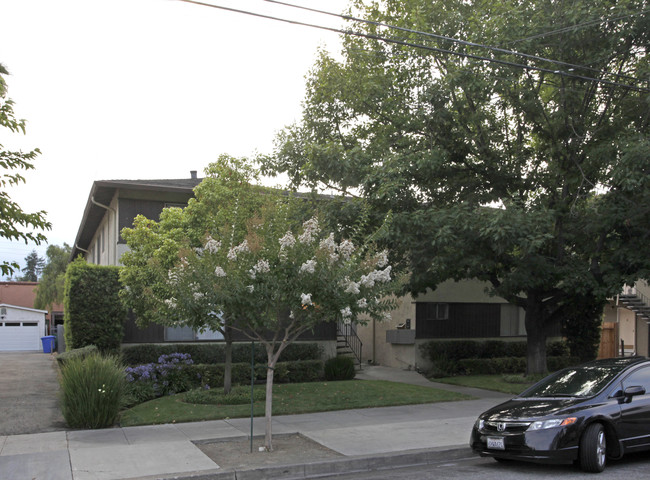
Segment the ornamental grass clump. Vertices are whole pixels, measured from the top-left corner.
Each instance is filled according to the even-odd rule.
[[[110,427],[114,425],[121,407],[125,384],[125,376],[123,367],[116,356],[95,354],[84,358],[70,358],[61,369],[61,407],[63,415],[69,427],[74,428],[96,429]]]

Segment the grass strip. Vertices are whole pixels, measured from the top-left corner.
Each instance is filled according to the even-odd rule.
[[[352,409],[456,401],[473,399],[473,397],[440,389],[379,380],[349,380],[351,381],[319,382],[274,385],[273,394],[273,415],[283,415]],[[185,394],[157,398],[121,412],[120,426],[148,425],[212,420],[232,418],[244,418],[250,416],[250,405],[209,405],[193,404],[184,402]],[[254,416],[264,416],[264,401],[254,402]],[[256,385],[255,389],[264,389],[265,385]]]
[[[515,382],[510,378],[506,378],[502,375],[469,375],[463,376],[437,378],[431,380],[434,382],[444,383],[468,387],[472,387],[500,392],[515,395],[517,395],[533,384],[535,381],[519,381]]]

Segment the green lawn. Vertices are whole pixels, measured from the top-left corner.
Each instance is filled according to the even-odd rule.
[[[533,381],[524,381],[513,375],[506,376],[500,375],[470,375],[466,376],[462,376],[439,378],[432,379],[432,381],[437,382],[496,391],[504,393],[516,395],[520,393],[535,382]]]
[[[274,384],[273,395],[273,415],[306,413],[361,408],[379,407],[464,400],[473,399],[468,396],[438,389],[385,381],[352,380],[335,382],[318,382],[295,384]],[[183,401],[185,394],[167,396],[138,405],[121,413],[120,426],[147,425],[180,422],[186,422],[245,417],[250,416],[250,404],[240,405],[210,405],[190,404]],[[264,416],[264,401],[259,401],[254,404],[254,416]],[[265,385],[257,385],[256,389],[264,389]]]

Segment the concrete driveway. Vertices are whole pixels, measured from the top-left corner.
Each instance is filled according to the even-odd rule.
[[[52,354],[28,352],[0,352],[0,435],[11,435],[37,433],[65,430],[65,423],[59,407],[58,397],[59,387],[57,376],[58,371],[55,358]]]

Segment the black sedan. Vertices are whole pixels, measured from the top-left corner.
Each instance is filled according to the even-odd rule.
[[[590,472],[600,472],[604,470],[607,458],[619,458],[629,452],[650,449],[650,359],[643,357],[625,357],[593,361],[576,367],[555,372],[526,390],[520,395],[481,414],[473,427],[469,444],[474,451],[482,456],[490,456],[500,461],[515,460],[561,463],[579,462],[581,469]]]

